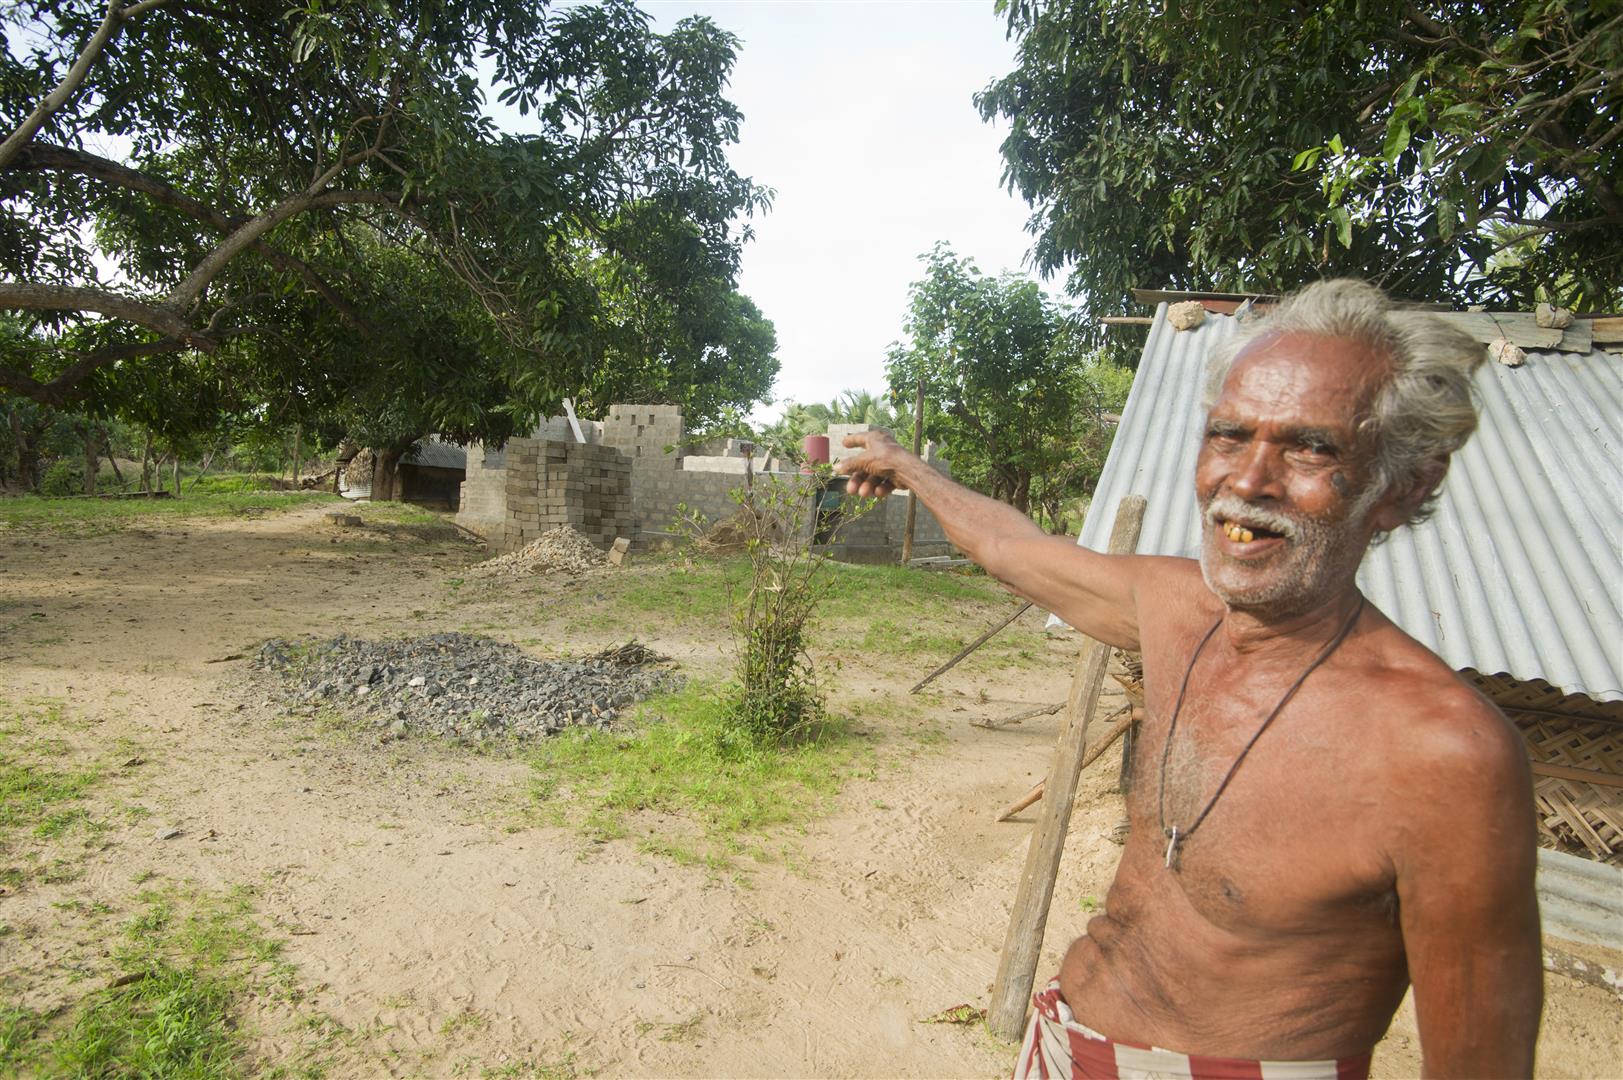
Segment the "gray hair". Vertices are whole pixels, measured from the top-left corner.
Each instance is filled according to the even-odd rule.
[[[1358,426],[1375,450],[1370,504],[1380,493],[1415,482],[1429,463],[1447,461],[1469,438],[1478,424],[1471,375],[1486,355],[1476,339],[1429,312],[1399,309],[1378,288],[1352,278],[1314,283],[1289,296],[1265,316],[1242,323],[1242,329],[1217,348],[1208,360],[1202,407],[1211,410],[1236,356],[1261,335],[1294,333],[1350,340],[1388,358],[1393,369]],[[1434,490],[1416,509],[1407,523],[1422,522],[1434,512],[1437,494]]]

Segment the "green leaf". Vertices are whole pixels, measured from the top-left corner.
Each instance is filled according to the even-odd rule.
[[[1388,163],[1395,164],[1397,160],[1408,147],[1411,139],[1410,127],[1407,119],[1390,124],[1383,147],[1382,155]]]
[[[1452,238],[1456,230],[1458,222],[1458,213],[1455,205],[1450,199],[1443,199],[1438,202],[1436,213],[1437,229],[1439,238],[1446,241]]]
[[[1323,153],[1325,147],[1312,147],[1297,154],[1293,160],[1292,171],[1300,171],[1312,167]]]
[[[1331,153],[1337,156],[1342,156],[1345,152],[1345,148],[1340,135],[1336,133],[1330,140],[1328,144]]]
[[[1336,228],[1337,238],[1344,248],[1350,249],[1352,245],[1352,222],[1347,208],[1338,206],[1332,210],[1330,217]]]

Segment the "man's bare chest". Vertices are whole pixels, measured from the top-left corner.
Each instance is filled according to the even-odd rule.
[[[1174,731],[1170,722],[1173,701],[1151,690],[1148,715],[1136,744],[1128,808],[1133,827],[1124,863],[1144,874],[1162,874],[1201,919],[1224,930],[1273,934],[1320,927],[1330,913],[1382,921],[1392,917],[1391,873],[1381,853],[1382,821],[1393,803],[1367,747],[1345,735],[1356,724],[1342,713],[1357,706],[1321,689],[1301,693],[1262,731],[1273,704],[1267,687],[1226,685],[1217,679],[1203,687],[1192,686]]]

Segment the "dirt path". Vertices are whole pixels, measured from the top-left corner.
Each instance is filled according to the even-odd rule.
[[[569,642],[578,652],[626,635],[582,625],[564,595],[493,586],[471,595],[447,583],[483,552],[467,545],[377,529],[339,537],[314,508],[261,519],[186,524],[96,537],[0,536],[0,700],[58,699],[87,751],[124,742],[142,760],[109,782],[108,797],[145,807],[108,830],[78,880],[38,883],[0,897],[0,922],[23,930],[1,963],[8,991],[46,1001],[83,992],[61,976],[64,962],[94,950],[61,907],[68,898],[121,911],[148,873],[213,889],[251,885],[260,919],[282,937],[309,1002],[349,1031],[338,1051],[338,1075],[777,1075],[994,1076],[1007,1074],[1014,1050],[978,1028],[919,1023],[960,1001],[985,1005],[1029,831],[1027,824],[992,825],[991,814],[1045,771],[1057,723],[1051,716],[996,733],[968,726],[969,718],[1063,697],[1072,642],[1050,642],[1048,673],[948,678],[930,717],[877,711],[878,767],[847,785],[833,814],[814,823],[781,857],[735,877],[679,865],[621,842],[599,844],[526,816],[528,765],[412,740],[385,746],[285,717],[245,695],[245,663],[226,659],[273,635],[396,633],[471,628],[515,642]],[[1119,851],[1105,837],[1120,815],[1112,754],[1086,775],[1051,925],[1045,973],[1103,895]],[[1541,1076],[1615,1075],[1623,1048],[1615,997],[1552,976]],[[901,697],[915,673],[865,671],[855,652],[844,654],[843,694]],[[726,637],[682,638],[648,625],[636,636],[698,668],[718,663]],[[1408,1011],[1377,1055],[1378,1076],[1409,1076],[1419,1068]],[[261,1029],[271,1053],[298,1037],[277,1029],[269,1003]],[[158,826],[181,830],[172,840],[154,840]]]

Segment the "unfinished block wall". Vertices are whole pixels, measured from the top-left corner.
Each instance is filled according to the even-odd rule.
[[[680,446],[685,432],[681,407],[677,405],[611,405],[608,417],[601,424],[601,443],[621,451],[630,458],[635,471],[675,471],[680,465]]]
[[[468,447],[456,523],[499,545],[505,525],[506,489],[505,455],[501,450],[487,451],[482,444],[474,443]]]
[[[731,516],[738,508],[730,493],[744,484],[745,459],[730,446],[720,455],[683,455],[679,450],[686,431],[679,405],[615,405],[601,423],[581,422],[589,444],[575,444],[573,437],[512,439],[503,452],[470,448],[458,522],[483,534],[502,552],[518,549],[557,525],[571,525],[602,547],[623,536],[632,539],[634,550],[645,550],[683,537],[673,528],[682,505],[715,522]],[[840,531],[835,547],[840,558],[892,562],[901,544],[908,496],[898,495]],[[915,533],[915,555],[944,554],[950,549],[936,519],[921,506]],[[865,426],[845,425],[830,431],[835,461],[850,452],[837,444],[841,435]],[[788,480],[794,473],[774,473],[760,467],[769,463],[757,457],[751,464],[761,482],[774,475]],[[564,433],[562,420],[537,429],[539,437]],[[951,474],[929,449],[925,457],[941,472]],[[805,525],[809,536],[814,521],[809,501]]]
[[[570,525],[601,547],[607,548],[617,537],[634,535],[630,486],[632,461],[612,446],[532,439],[511,439],[506,446],[505,520],[499,549],[505,553],[519,549],[558,525]]]
[[[640,551],[675,537],[672,527],[683,504],[713,520],[731,515],[733,508],[727,492],[742,482],[742,477],[729,477],[723,482],[684,472],[680,447],[686,431],[680,405],[619,404],[611,406],[607,417],[602,422],[602,443],[622,451],[629,458],[632,511],[638,529],[633,545]]]

